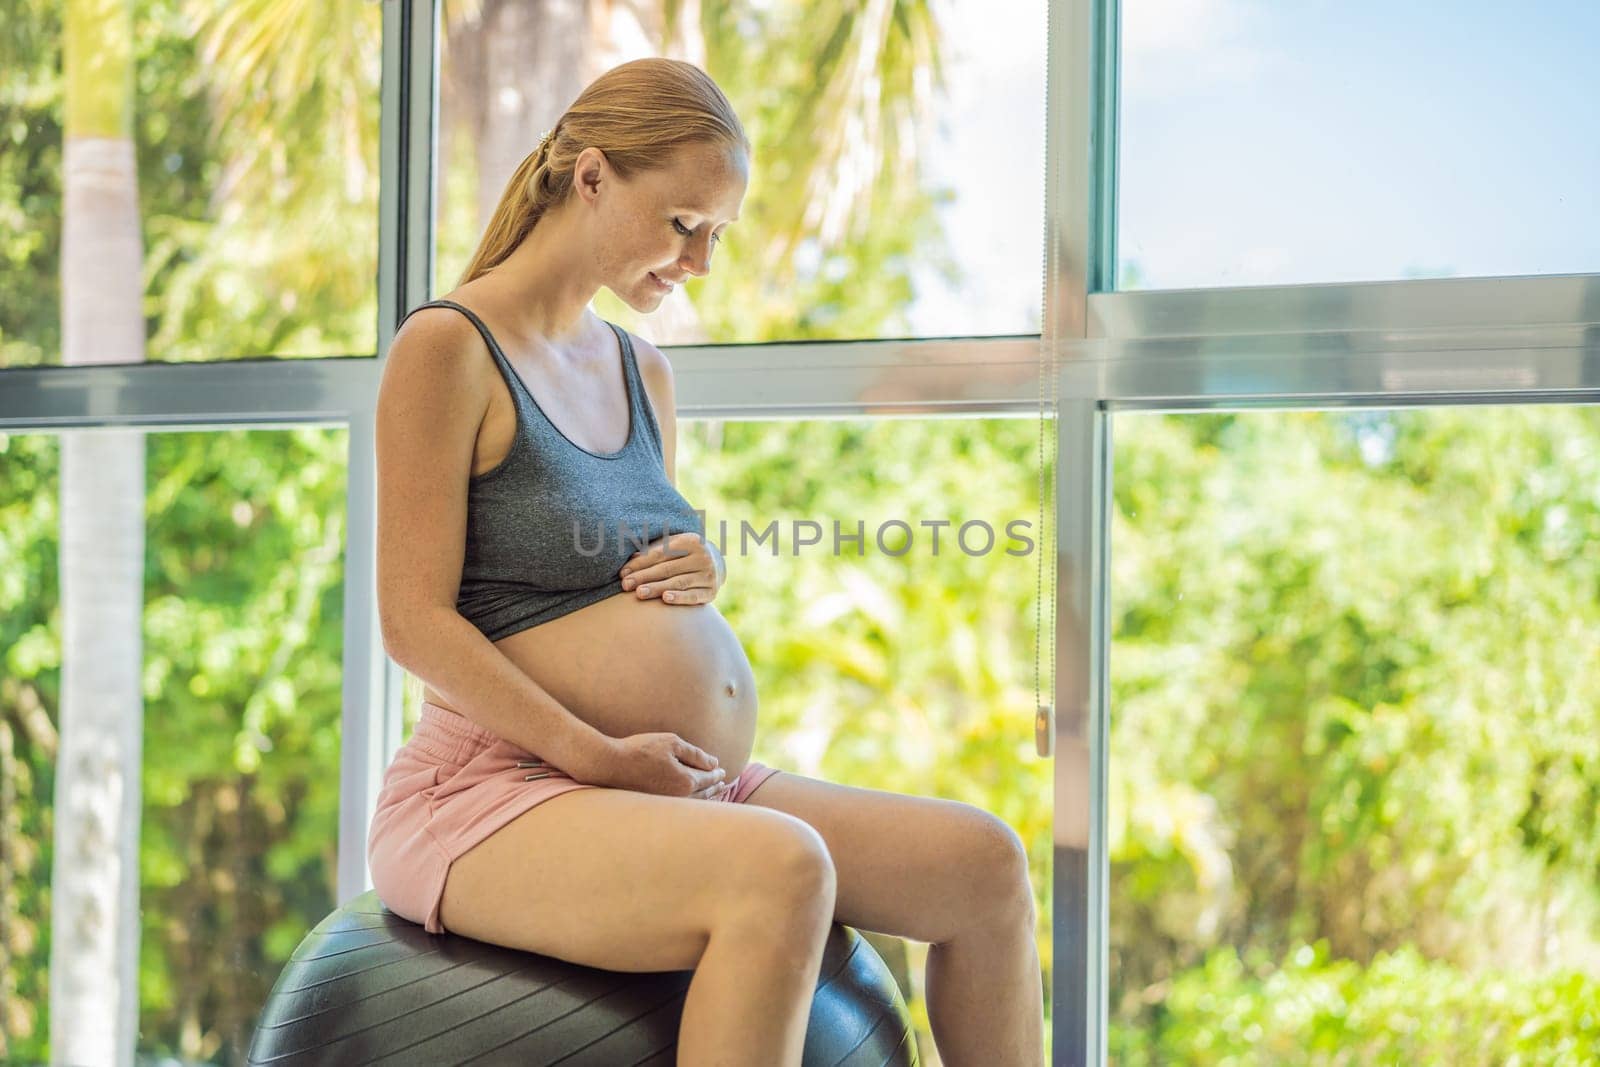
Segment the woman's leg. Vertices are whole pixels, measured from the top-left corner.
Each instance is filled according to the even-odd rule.
[[[529,810],[453,861],[445,883],[439,919],[447,930],[477,939],[613,971],[695,970],[685,1001],[679,1039],[679,1062],[687,1064],[798,1064],[833,909],[834,875],[824,844],[807,824],[778,812],[608,788],[586,788],[557,795]]]
[[[930,942],[926,980],[930,1023],[941,1060],[949,1067],[1035,1067],[1044,1063],[1042,974],[1035,940],[1036,915],[1025,850],[1012,827],[990,813],[960,802],[847,786],[781,771],[756,788],[744,803],[792,814],[817,830],[827,846],[836,875],[836,920],[853,927]]]

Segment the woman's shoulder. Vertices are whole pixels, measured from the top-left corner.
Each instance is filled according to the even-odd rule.
[[[408,314],[396,334],[390,349],[391,358],[408,355],[426,360],[443,371],[454,373],[468,370],[481,371],[489,361],[488,346],[474,322],[455,307],[440,304],[432,306],[420,305]]]
[[[474,324],[459,311],[447,306],[418,306],[404,320],[390,345],[382,375],[383,380],[424,392],[449,391],[481,416],[488,408],[492,393],[491,376],[497,374],[488,346]]]

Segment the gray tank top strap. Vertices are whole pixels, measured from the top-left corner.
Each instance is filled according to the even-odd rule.
[[[430,307],[448,307],[459,311],[471,321],[483,336],[490,349],[503,356],[497,344],[486,326],[479,317],[468,308],[456,302],[441,298],[437,298],[418,305],[408,312],[402,322],[418,311]]]
[[[594,453],[571,441],[551,421],[514,368],[485,323],[470,309],[454,301],[440,298],[419,305],[406,315],[426,307],[448,307],[457,310],[469,319],[484,339],[519,410],[532,411],[532,419],[518,419],[527,426],[521,433],[543,438],[546,444],[557,449],[572,448],[596,458],[618,460],[629,455],[648,438],[656,451],[658,463],[665,459],[659,429],[650,409],[632,344],[627,332],[608,320],[603,320],[617,336],[621,350],[624,386],[630,405],[630,433],[622,448],[611,454]]]
[[[471,310],[450,300],[433,300],[418,307],[448,306],[465,315],[481,333],[514,398],[519,429],[502,464],[468,478],[465,539],[456,609],[493,642],[614,596],[625,595],[619,574],[634,548],[674,532],[695,531],[704,536],[704,519],[669,481],[660,457],[661,439],[629,333],[607,321],[618,337],[630,410],[630,432],[624,448],[613,454],[592,453],[570,441],[545,414],[483,322]]]
[[[624,371],[628,378],[628,388],[634,424],[646,432],[638,437],[648,436],[659,461],[665,459],[659,427],[652,411],[629,333],[609,320],[605,320],[618,338],[622,350]]]
[[[456,302],[444,299],[435,299],[419,305],[407,314],[407,318],[416,311],[429,307],[448,307],[457,310],[470,320],[483,338],[492,355],[504,376],[508,378],[507,384],[515,392],[526,392],[526,387],[515,373],[503,351],[484,322],[468,308]]]

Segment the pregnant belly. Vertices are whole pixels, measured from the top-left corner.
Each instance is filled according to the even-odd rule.
[[[623,592],[576,611],[502,639],[495,643],[513,662],[575,715],[608,736],[623,737],[642,732],[671,731],[716,757],[730,779],[746,766],[753,747],[757,715],[757,694],[752,670],[739,640],[714,605],[670,605],[657,599],[639,600],[632,592]],[[429,689],[424,699],[449,708]]]

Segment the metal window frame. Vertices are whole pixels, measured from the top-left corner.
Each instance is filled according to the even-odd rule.
[[[1046,261],[1042,335],[671,347],[681,417],[764,418],[1036,414],[1041,352],[1052,360],[1059,396],[1055,486],[1057,543],[1055,848],[1053,1033],[1056,1064],[1103,1064],[1106,1050],[1108,867],[1106,821],[1109,513],[1113,415],[1116,411],[1567,402],[1600,399],[1600,275],[1449,279],[1122,293],[1108,291],[1114,274],[1119,6],[1116,0],[1051,0],[1049,7],[1045,195]],[[370,888],[364,846],[381,774],[401,740],[400,672],[383,651],[376,614],[374,405],[386,350],[405,311],[431,295],[438,14],[436,0],[384,0],[378,358],[20,368],[0,372],[0,431],[126,426],[196,429],[318,422],[349,427],[349,484],[338,894],[342,901]]]

